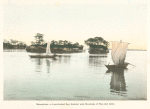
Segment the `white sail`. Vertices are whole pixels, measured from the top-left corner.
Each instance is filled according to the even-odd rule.
[[[51,53],[50,48],[50,42],[48,42],[47,45],[46,53],[47,55]]]
[[[113,63],[114,61],[114,65],[120,65],[124,64],[125,59],[126,55],[126,53],[128,46],[129,43],[126,43],[122,42],[124,43],[120,42],[112,42],[112,52],[111,52]]]
[[[116,50],[118,46],[119,42],[112,42],[112,49],[111,54],[113,62],[115,63],[115,56],[114,58]]]

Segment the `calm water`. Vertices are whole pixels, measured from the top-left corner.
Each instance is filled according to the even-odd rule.
[[[106,70],[108,69],[103,65],[109,63],[111,59],[110,54],[92,55],[92,56],[87,53],[69,54],[62,54],[55,58],[57,59],[31,59],[28,55],[32,53],[22,52],[4,52],[4,100],[147,100],[147,78],[146,65],[146,61],[147,51],[128,51],[126,61],[135,65],[136,67],[129,65],[127,70],[123,70],[111,72]]]

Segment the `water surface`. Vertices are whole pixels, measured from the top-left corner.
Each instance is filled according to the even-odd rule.
[[[87,53],[61,54],[55,59],[33,59],[28,56],[32,53],[22,52],[4,52],[4,100],[147,100],[147,87],[146,56],[147,51],[128,51],[126,61],[131,63],[137,67],[129,65],[128,69],[115,71],[108,71],[105,65],[111,62],[110,53],[108,54],[94,55],[90,55]]]

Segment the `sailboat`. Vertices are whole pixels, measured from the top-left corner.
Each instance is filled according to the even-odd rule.
[[[50,42],[47,43],[46,55],[28,55],[32,58],[54,58],[58,55],[55,55],[57,54],[51,55],[50,46]]]
[[[111,57],[114,64],[115,65],[108,65],[110,64],[106,65],[105,65],[109,70],[112,69],[120,68],[124,68],[125,69],[128,65],[130,63],[124,62],[126,57],[126,54],[129,43],[124,42],[120,41],[121,42],[115,41],[113,43],[112,41],[112,46]]]

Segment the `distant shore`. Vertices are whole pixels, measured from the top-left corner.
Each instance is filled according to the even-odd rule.
[[[26,49],[3,49],[3,52],[26,52]],[[129,49],[126,51],[146,51],[148,50],[144,50],[134,49]],[[110,48],[109,50],[111,50]]]
[[[146,51],[148,50],[144,50],[134,49],[128,49],[128,51]]]
[[[147,50],[135,49],[127,49],[127,51],[147,51]],[[109,50],[111,50],[110,48]]]

